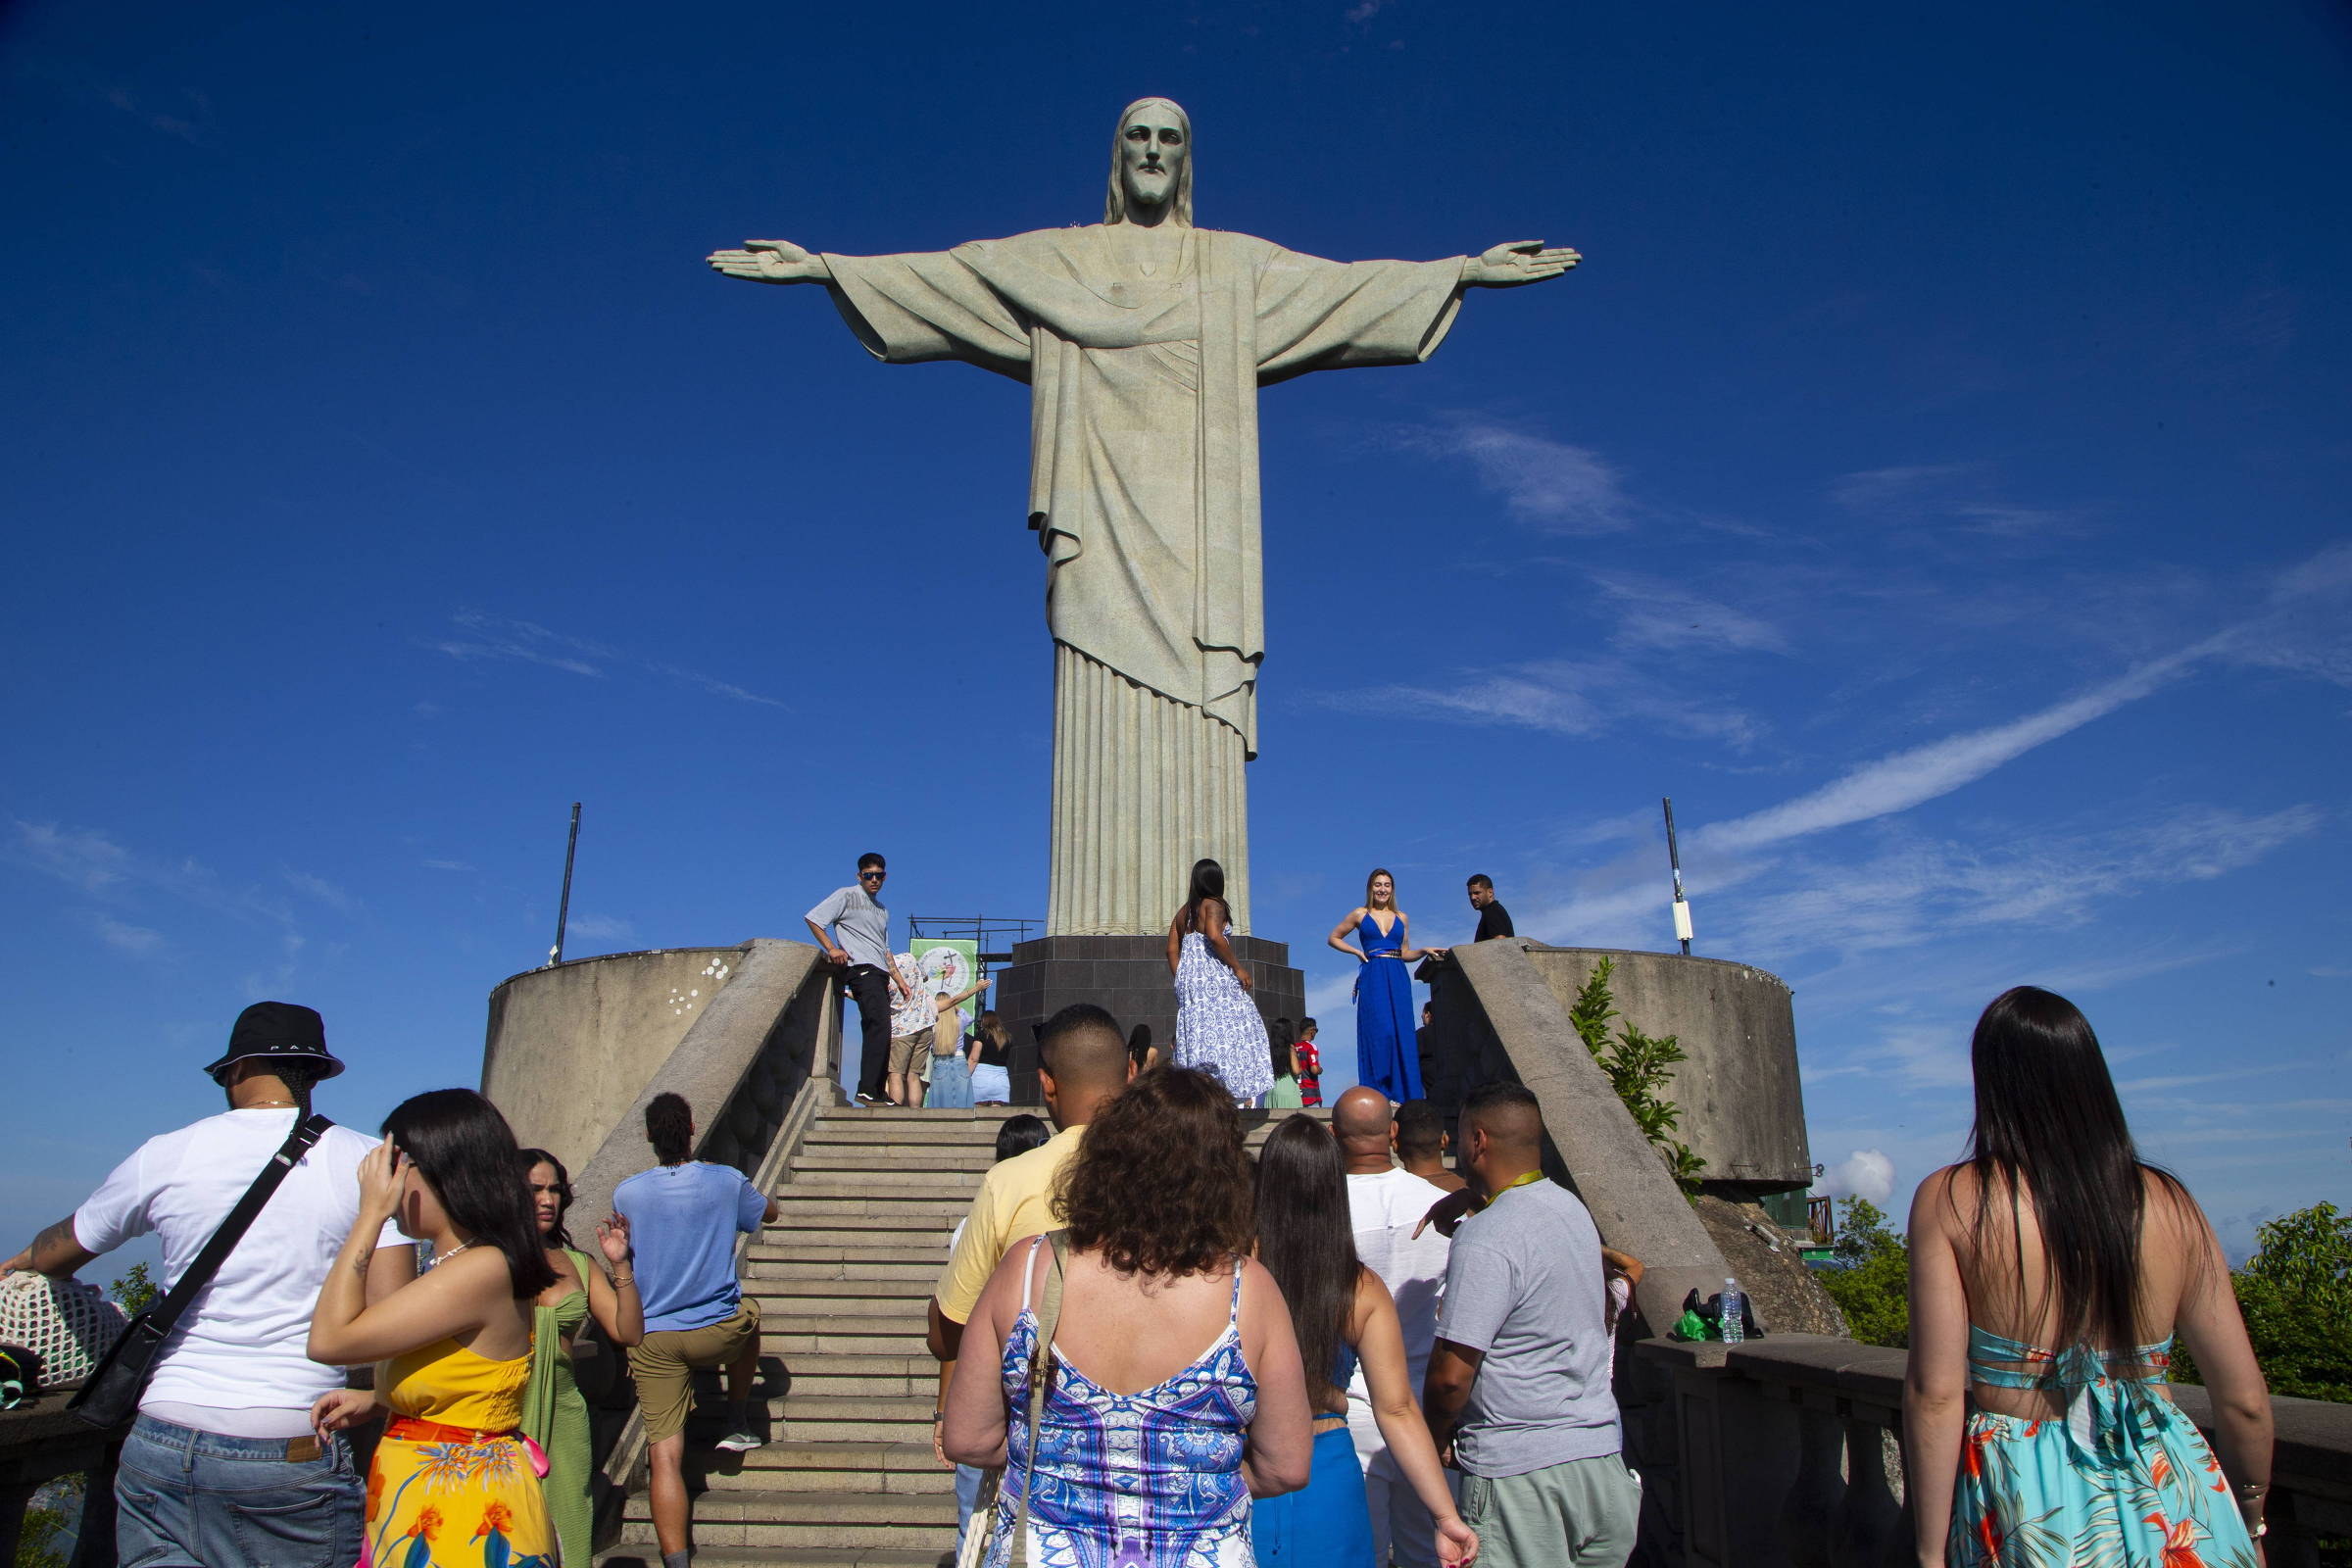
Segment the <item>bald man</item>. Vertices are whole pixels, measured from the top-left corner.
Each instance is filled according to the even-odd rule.
[[[1450,1244],[1435,1227],[1414,1235],[1418,1223],[1446,1190],[1394,1164],[1390,1155],[1394,1134],[1391,1103],[1377,1089],[1359,1086],[1344,1092],[1334,1103],[1332,1125],[1344,1156],[1354,1242],[1359,1260],[1381,1277],[1396,1300],[1412,1386],[1419,1389],[1432,1348]],[[1373,1563],[1396,1563],[1401,1568],[1437,1568],[1438,1559],[1432,1517],[1393,1460],[1375,1417],[1360,1364],[1349,1382],[1348,1425],[1365,1483],[1374,1539]]]
[[[1086,1126],[1125,1088],[1135,1072],[1126,1038],[1110,1014],[1099,1006],[1079,1003],[1057,1011],[1039,1031],[1039,1079],[1050,1115],[1059,1131],[1044,1145],[994,1164],[985,1175],[929,1306],[929,1348],[941,1364],[934,1417],[934,1448],[945,1466],[941,1422],[963,1329],[983,1288],[1007,1250],[1022,1240],[1059,1228],[1053,1196],[1062,1169],[1075,1154]],[[958,1466],[958,1507],[967,1521],[976,1498],[981,1472]]]
[[[1425,1413],[1442,1456],[1464,1473],[1462,1517],[1479,1535],[1484,1568],[1620,1568],[1634,1546],[1640,1484],[1622,1460],[1619,1415],[1610,1383],[1611,1339],[1606,1324],[1607,1294],[1597,1229],[1579,1198],[1542,1176],[1544,1123],[1538,1098],[1516,1084],[1492,1084],[1471,1094],[1459,1120],[1466,1176],[1487,1206],[1461,1223],[1452,1241],[1437,1339],[1424,1383]]]

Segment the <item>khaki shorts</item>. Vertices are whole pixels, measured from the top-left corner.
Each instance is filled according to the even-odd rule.
[[[906,1035],[893,1037],[890,1042],[889,1072],[902,1073],[915,1070],[918,1057],[929,1054],[934,1033],[933,1027],[926,1027]]]
[[[760,1316],[758,1301],[746,1298],[729,1318],[694,1329],[649,1332],[627,1353],[650,1444],[682,1434],[692,1403],[691,1374],[696,1370],[730,1366],[742,1353],[747,1344],[758,1346]]]

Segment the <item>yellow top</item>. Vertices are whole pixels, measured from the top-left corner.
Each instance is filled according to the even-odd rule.
[[[985,1176],[954,1251],[935,1291],[943,1314],[960,1324],[969,1322],[981,1291],[1014,1242],[1058,1228],[1059,1220],[1053,1203],[1054,1188],[1065,1165],[1076,1155],[1084,1126],[1062,1129],[1044,1145],[993,1165]]]
[[[529,1352],[510,1360],[490,1360],[447,1338],[378,1364],[376,1397],[398,1414],[461,1428],[484,1431],[508,1431],[520,1425],[522,1396],[532,1363]]]

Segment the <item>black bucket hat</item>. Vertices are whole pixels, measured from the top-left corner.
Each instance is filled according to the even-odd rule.
[[[318,1065],[319,1079],[330,1078],[344,1070],[344,1064],[326,1051],[321,1015],[310,1007],[269,1000],[246,1007],[239,1015],[233,1027],[226,1054],[203,1069],[218,1082],[228,1067],[240,1059],[254,1058],[308,1061]]]

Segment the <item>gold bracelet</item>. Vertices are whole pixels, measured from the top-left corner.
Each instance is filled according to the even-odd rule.
[[[624,1278],[616,1275],[612,1279],[615,1289],[626,1288],[634,1288],[636,1283],[633,1275]]]

